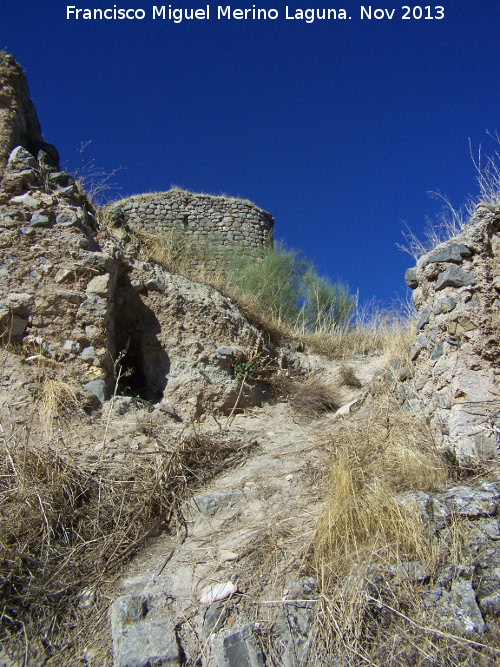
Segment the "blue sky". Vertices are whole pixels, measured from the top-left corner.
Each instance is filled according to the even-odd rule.
[[[276,235],[290,247],[302,249],[322,274],[342,280],[365,301],[373,298],[386,303],[405,296],[404,271],[413,261],[395,246],[402,240],[403,219],[419,234],[427,217],[438,213],[440,206],[427,192],[440,190],[457,206],[478,190],[468,144],[492,154],[497,148],[485,132],[500,129],[500,60],[498,53],[500,6],[495,0],[442,0],[444,19],[403,19],[402,4],[387,2],[300,2],[288,5],[289,16],[298,8],[343,8],[351,19],[305,21],[286,19],[285,2],[255,2],[256,8],[278,9],[277,20],[217,20],[217,4],[210,3],[210,20],[173,21],[152,18],[154,1],[104,2],[68,0],[78,8],[144,8],[144,20],[67,20],[65,1],[4,0],[0,9],[0,47],[12,53],[25,69],[45,138],[56,145],[68,168],[92,159],[106,172],[122,167],[113,180],[121,187],[114,197],[168,189],[172,183],[193,191],[246,197],[274,215]],[[361,7],[395,10],[393,19],[361,19]],[[170,3],[173,8],[203,8],[207,5],[190,0]],[[424,15],[438,16],[437,5],[421,5]],[[77,153],[82,142],[92,141],[82,156]],[[252,7],[254,3],[230,5],[232,9]]]

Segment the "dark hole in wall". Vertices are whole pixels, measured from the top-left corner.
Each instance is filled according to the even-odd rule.
[[[135,396],[156,404],[162,399],[170,369],[170,361],[168,355],[157,338],[162,329],[154,313],[143,301],[140,295],[136,292],[126,274],[121,276],[117,290],[115,308],[115,348],[121,357],[119,363],[121,370],[119,389],[120,394]]]

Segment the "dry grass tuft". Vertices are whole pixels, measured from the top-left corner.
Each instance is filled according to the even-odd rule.
[[[332,331],[317,331],[311,334],[298,336],[307,351],[324,355],[331,359],[348,360],[354,356],[372,354],[383,355],[385,363],[390,363],[394,360],[406,360],[415,337],[415,328],[412,315],[398,312],[376,310],[368,314],[359,313],[349,325],[336,326]]]
[[[330,443],[331,455],[330,490],[326,508],[318,523],[316,539],[316,566],[326,588],[348,571],[378,552],[385,562],[391,558],[400,559],[403,555],[423,557],[428,545],[419,518],[408,514],[399,505],[396,494],[409,489],[429,490],[447,478],[446,466],[435,450],[432,435],[427,426],[417,418],[404,412],[388,398],[380,399],[368,417],[359,421],[347,423],[336,432]]]
[[[52,434],[54,423],[62,420],[69,421],[73,413],[80,410],[80,405],[77,396],[78,388],[66,382],[47,378],[42,382],[39,394],[36,396],[41,425],[46,435],[50,437]]]
[[[328,411],[336,411],[340,406],[338,397],[334,389],[317,378],[312,378],[302,382],[295,382],[291,388],[289,396],[289,401],[293,411],[306,418],[314,418]]]
[[[451,634],[439,626],[440,622],[424,604],[418,590],[423,585],[410,579],[392,578],[391,571],[405,563],[416,561],[423,564],[432,579],[440,562],[467,565],[467,541],[460,522],[453,522],[441,538],[432,538],[416,509],[399,503],[396,495],[405,490],[430,490],[447,479],[446,465],[437,453],[428,427],[417,416],[404,413],[389,397],[377,397],[367,417],[354,423],[348,421],[330,440],[331,465],[327,502],[317,524],[313,553],[313,561],[320,587],[320,608],[310,635],[311,647],[308,665],[337,665],[347,667],[370,664],[399,666],[416,665],[420,667],[463,665],[495,665],[496,642],[489,648],[464,637]]]
[[[173,444],[162,442],[160,434],[155,438],[159,448],[157,452],[130,459],[122,466],[97,456],[76,461],[51,448],[37,446],[27,429],[1,430],[0,449],[0,544],[2,555],[0,562],[0,640],[12,648],[26,643],[39,664],[52,653],[58,654],[62,647],[72,656],[80,633],[72,633],[72,625],[78,614],[78,596],[85,590],[98,591],[104,580],[150,536],[162,530],[183,530],[182,502],[189,496],[190,488],[204,483],[224,469],[245,459],[249,446],[195,434]],[[53,664],[70,664],[67,655]]]
[[[227,200],[228,202],[232,202],[251,205],[257,208],[255,204],[248,199],[229,196],[224,193],[217,195],[210,193],[199,192],[195,193],[176,185],[172,184],[170,190],[161,192],[148,192],[140,194],[132,195],[126,198],[122,199],[114,203],[121,204],[125,204],[129,202],[139,201],[144,202],[152,201],[160,198],[163,199],[167,197],[171,198],[184,195],[195,198],[198,197],[206,197],[218,200]]]
[[[349,387],[356,388],[361,388],[362,384],[358,377],[356,375],[354,368],[351,366],[343,365],[340,369],[342,384]]]
[[[153,234],[142,230],[137,233],[138,238],[147,248],[151,260],[158,263],[170,272],[180,274],[194,280],[202,282],[206,279],[208,273],[213,274],[213,279],[217,278],[215,268],[210,266],[213,262],[213,250],[209,243],[201,243],[192,236],[175,227],[169,231],[161,234]]]

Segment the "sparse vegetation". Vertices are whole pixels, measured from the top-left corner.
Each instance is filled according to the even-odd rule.
[[[36,397],[41,424],[47,436],[51,438],[54,422],[62,420],[69,421],[72,416],[72,412],[76,412],[81,408],[77,397],[78,387],[63,381],[47,378],[42,381],[40,386],[40,390]]]
[[[415,506],[401,504],[397,495],[406,490],[430,491],[447,480],[450,474],[449,463],[436,449],[430,429],[417,415],[407,414],[387,394],[375,400],[368,415],[339,429],[329,440],[330,474],[325,506],[317,524],[313,550],[314,569],[320,583],[320,610],[311,640],[313,660],[310,665],[338,664],[347,667],[364,664],[408,666],[495,664],[494,650],[446,630],[425,605],[419,592],[422,586],[418,579],[393,577],[392,572],[404,571],[405,563],[417,562],[423,565],[431,582],[442,562],[467,564],[466,542],[460,521],[453,521],[442,538],[433,538]]]
[[[493,211],[500,211],[500,168],[497,164],[500,160],[500,154],[497,150],[493,155],[483,158],[482,148],[480,145],[476,157],[469,142],[470,155],[476,172],[476,178],[479,188],[479,194],[475,197],[469,196],[466,202],[459,208],[455,208],[449,198],[440,192],[430,192],[432,197],[442,202],[442,210],[432,219],[427,216],[424,231],[424,238],[419,238],[405,222],[404,244],[397,244],[400,249],[409,254],[416,260],[440,244],[458,235],[469,222],[477,206],[482,206]],[[488,136],[500,145],[500,136],[498,132],[493,133],[487,132]]]
[[[343,365],[340,370],[342,382],[343,385],[353,388],[359,388],[362,386],[361,382],[357,376],[353,367],[348,365]]]
[[[172,443],[164,441],[160,433],[155,433],[158,452],[133,458],[124,465],[92,455],[70,456],[63,444],[56,447],[40,443],[30,427],[10,429],[5,423],[0,433],[0,545],[2,552],[0,563],[0,592],[3,606],[0,621],[0,642],[15,652],[16,646],[39,665],[51,656],[58,656],[56,663],[68,665],[77,645],[92,629],[78,605],[82,594],[89,593],[92,600],[108,576],[151,535],[163,529],[183,530],[181,503],[189,494],[189,489],[205,482],[224,469],[244,460],[250,447],[194,433]],[[58,399],[67,393],[45,387],[44,392]],[[74,633],[74,623],[82,622],[81,633]],[[151,432],[151,426],[139,426],[140,431]],[[94,610],[98,617],[99,602],[96,597]]]
[[[147,248],[150,259],[162,265],[169,271],[183,275],[191,279],[211,284],[236,301],[250,322],[276,340],[283,338],[306,339],[315,350],[334,356],[338,354],[338,342],[331,342],[340,336],[343,340],[356,328],[353,323],[356,318],[357,304],[345,285],[332,283],[327,279],[318,275],[313,265],[294,251],[288,251],[283,246],[268,247],[256,257],[238,249],[219,249],[212,238],[202,242],[187,233],[179,227],[173,227],[168,233],[159,235],[142,231],[137,233],[138,238]]]
[[[334,389],[330,386],[318,379],[313,377],[303,382],[296,381],[291,388],[289,396],[289,402],[294,412],[306,418],[312,418],[317,417],[323,413],[336,410],[340,407],[338,395]]]

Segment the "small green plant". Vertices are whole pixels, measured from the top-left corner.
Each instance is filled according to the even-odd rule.
[[[135,393],[130,393],[132,394],[128,394],[131,396],[149,412],[152,412],[154,408],[152,403],[151,401],[141,397],[139,394]]]
[[[11,353],[17,356],[24,356],[25,352],[24,348],[21,342],[9,342],[6,346],[6,350]]]
[[[234,367],[234,377],[240,382],[246,379],[253,379],[255,374],[255,368],[254,364],[247,362],[238,362]]]

